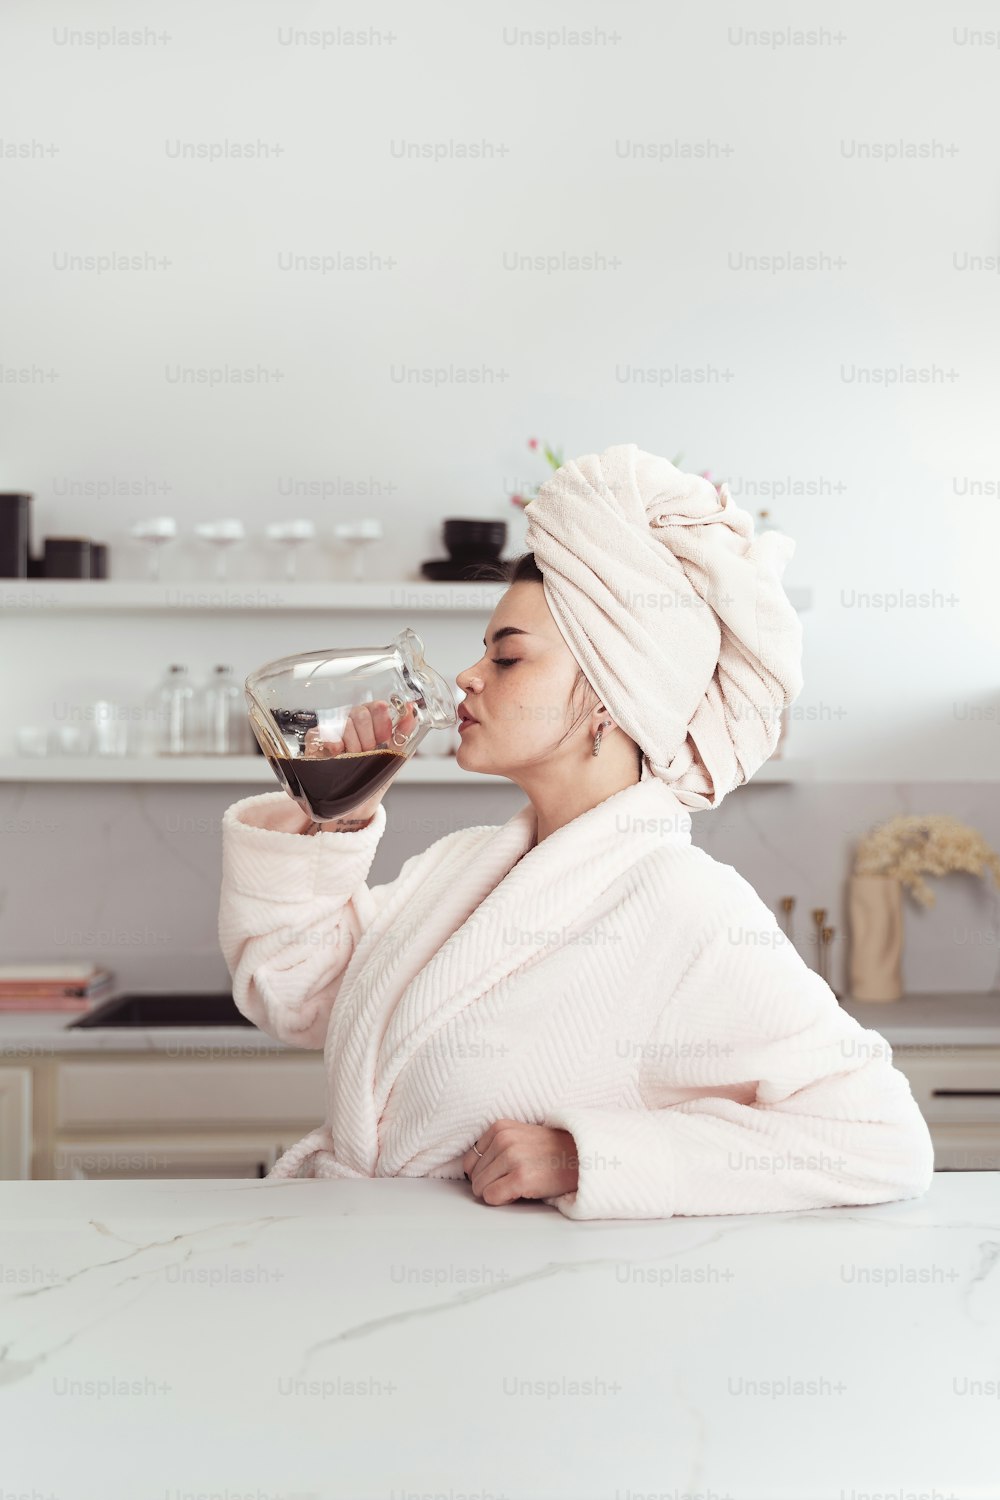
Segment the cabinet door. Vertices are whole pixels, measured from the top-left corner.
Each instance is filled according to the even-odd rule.
[[[99,1180],[118,1179],[263,1178],[280,1154],[278,1144],[267,1134],[172,1135],[159,1133],[154,1136],[133,1135],[71,1140],[56,1139],[54,1155],[54,1177],[58,1179],[78,1179]]]
[[[934,1164],[936,1171],[1000,1171],[1000,1130],[997,1126],[951,1125],[929,1122],[935,1157]]]
[[[31,1149],[31,1088],[32,1074],[29,1068],[0,1066],[0,1178],[7,1180],[26,1180],[30,1178]]]
[[[326,1104],[326,1074],[321,1055],[311,1051],[298,1056],[235,1057],[223,1061],[140,1054],[133,1058],[92,1056],[59,1061],[55,1121],[57,1135],[71,1138],[78,1134],[109,1135],[127,1130],[143,1133],[189,1131],[192,1136],[214,1136],[226,1131],[258,1138],[266,1131],[278,1133],[305,1118],[303,1134],[324,1119]]]
[[[984,1046],[953,1048],[893,1048],[893,1064],[908,1078],[913,1095],[929,1125],[938,1122],[946,1124],[992,1125],[1000,1129],[1000,1048]]]
[[[893,1048],[893,1064],[908,1078],[915,1101],[928,1125],[934,1147],[936,1170],[973,1171],[1000,1169],[1000,1048],[985,1046],[944,1048]]]

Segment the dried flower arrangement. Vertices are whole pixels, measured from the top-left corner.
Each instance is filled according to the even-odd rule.
[[[550,444],[543,444],[542,449],[546,460],[553,471],[557,471],[565,463],[561,450],[555,449]],[[515,493],[510,496],[511,503],[523,510],[529,505],[538,492],[540,485],[535,485],[530,493]],[[532,451],[537,451],[540,447],[538,438],[529,438],[527,446]]]
[[[996,885],[1000,888],[1000,858],[976,830],[947,815],[900,815],[875,826],[858,844],[853,871],[854,875],[882,875],[896,878],[922,906],[934,906],[935,894],[922,877],[925,873],[937,875],[958,871],[982,875],[986,867],[992,871]]]

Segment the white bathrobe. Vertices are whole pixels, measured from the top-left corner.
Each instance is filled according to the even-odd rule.
[[[933,1153],[929,1132],[886,1042],[843,1012],[829,986],[805,964],[749,882],[690,842],[691,815],[644,765],[643,779],[582,814],[537,844],[534,808],[527,802],[505,825],[461,828],[405,861],[396,880],[370,888],[365,880],[387,821],[383,805],[367,830],[302,836],[309,821],[283,790],[242,799],[224,813],[219,937],[239,1010],[268,1035],[297,1046],[326,1049],[328,1120],[281,1157],[270,1176],[463,1178],[461,1158],[495,1119],[507,1118],[571,1131],[579,1158],[578,1189],[544,1200],[572,1219],[643,1218],[744,1213],[872,1203],[920,1195],[932,1181]]]

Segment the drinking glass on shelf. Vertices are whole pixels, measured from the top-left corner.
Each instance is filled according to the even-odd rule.
[[[129,727],[123,706],[110,700],[96,700],[92,706],[94,714],[94,731],[92,745],[92,753],[99,756],[125,756],[129,751]]]
[[[215,578],[220,581],[227,580],[227,556],[229,548],[244,541],[246,535],[243,523],[237,519],[225,519],[220,521],[196,523],[195,534],[208,545],[216,547]]]
[[[316,526],[311,520],[298,519],[269,523],[264,530],[267,540],[285,548],[285,580],[294,581],[297,576],[297,548],[316,539]]]
[[[49,732],[48,747],[50,755],[79,756],[88,754],[90,737],[86,727],[71,725],[54,726]]]
[[[376,519],[365,519],[352,522],[340,522],[335,525],[334,534],[337,540],[354,549],[352,576],[355,581],[362,581],[364,577],[362,548],[367,544],[381,540],[383,536],[382,523]]]
[[[177,534],[177,524],[175,518],[162,516],[151,518],[134,523],[130,528],[130,535],[147,547],[148,577],[152,582],[160,579],[159,547],[175,539]]]
[[[17,727],[15,733],[15,740],[18,754],[22,756],[41,757],[46,756],[48,748],[47,732],[45,728],[40,726],[23,725]]]

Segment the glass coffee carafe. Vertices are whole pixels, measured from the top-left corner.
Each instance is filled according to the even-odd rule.
[[[407,627],[387,645],[346,647],[286,657],[265,664],[246,678],[245,690],[251,727],[278,781],[315,822],[338,818],[374,795],[393,778],[430,729],[453,729],[458,721],[456,700],[446,681],[425,662],[421,639]],[[389,737],[369,748],[362,741],[371,737],[374,705],[388,711]]]

